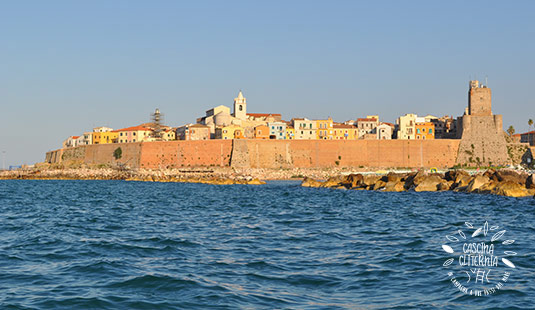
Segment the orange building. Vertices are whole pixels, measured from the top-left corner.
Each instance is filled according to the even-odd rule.
[[[435,128],[434,123],[430,122],[424,122],[422,123],[415,123],[415,139],[424,139],[426,140],[435,139]]]
[[[259,125],[254,128],[254,135],[255,139],[269,139],[270,137],[270,131],[268,126],[266,125]]]

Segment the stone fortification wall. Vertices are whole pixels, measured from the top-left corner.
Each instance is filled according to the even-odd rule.
[[[91,145],[76,147],[79,148],[85,148],[85,153],[84,162],[87,164],[114,164],[118,163],[125,164],[132,167],[139,167],[141,152],[141,147],[142,143],[119,143],[117,144],[103,144]],[[117,160],[114,158],[113,153],[117,148],[121,148],[122,154],[121,158]]]
[[[107,164],[124,163],[131,167],[152,169],[163,168],[226,166],[241,168],[278,168],[311,167],[395,167],[450,167],[455,165],[460,140],[362,140],[346,141],[324,140],[209,140],[207,141],[176,141],[89,145],[62,151],[77,156],[69,155],[69,159],[80,158],[87,164]],[[116,161],[112,154],[119,146],[122,151],[122,158]],[[52,153],[58,153],[62,150],[47,153],[47,158],[53,158]]]
[[[45,157],[45,161],[46,163],[50,163],[52,164],[61,162],[61,157],[63,153],[63,149],[57,149],[59,150],[55,150],[47,152],[46,153]]]
[[[504,137],[502,115],[480,116],[464,115],[461,120],[461,142],[457,159],[457,163],[461,164],[465,164],[473,166],[480,165],[509,165],[511,160],[508,154],[507,143]]]
[[[177,141],[155,142],[148,142],[142,143],[142,149],[139,167],[155,169],[158,168],[176,168],[194,166],[229,166],[231,157],[232,145],[232,140],[203,140],[201,141]]]
[[[316,167],[411,167],[450,167],[455,165],[460,140],[361,140],[347,141],[325,140],[235,140],[231,163],[232,167],[271,168]]]

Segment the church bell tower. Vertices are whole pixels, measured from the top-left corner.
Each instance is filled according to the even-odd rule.
[[[234,111],[233,115],[234,117],[242,120],[246,120],[246,99],[243,95],[241,90],[240,89],[238,96],[234,100]]]

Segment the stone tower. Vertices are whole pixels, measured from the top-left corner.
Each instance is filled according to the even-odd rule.
[[[504,136],[502,115],[493,115],[491,109],[491,90],[486,86],[480,85],[479,81],[470,81],[469,87],[468,108],[464,116],[457,118],[457,134],[461,141],[457,158],[457,163],[471,166],[484,165],[507,165],[511,163],[507,150],[507,144]]]
[[[469,90],[468,107],[469,115],[480,116],[492,116],[491,105],[491,90],[486,86],[480,87],[479,82],[480,81],[474,80],[469,82]]]
[[[241,90],[240,89],[238,96],[234,100],[234,111],[233,116],[241,120],[246,120],[246,99],[243,95]]]

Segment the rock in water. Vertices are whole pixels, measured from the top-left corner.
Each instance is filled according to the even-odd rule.
[[[251,185],[262,185],[267,183],[256,178],[253,179],[246,182],[248,183],[246,184]]]
[[[535,174],[533,174],[529,176],[526,181],[526,187],[529,189],[535,189]]]
[[[496,172],[495,175],[497,177],[498,181],[503,182],[509,181],[525,185],[529,175],[526,173],[513,170],[504,169]]]
[[[354,188],[360,186],[361,186],[363,179],[364,179],[362,174],[349,174],[351,175],[347,175],[342,181],[341,184],[347,188]]]
[[[405,191],[404,182],[398,181],[390,181],[386,183],[384,191],[387,192],[400,192]]]
[[[473,192],[477,190],[486,184],[490,182],[490,181],[489,177],[482,175],[477,175],[472,179],[468,185],[467,190],[469,192]]]
[[[440,176],[436,175],[432,175],[419,180],[418,184],[415,188],[416,193],[417,192],[428,191],[436,191],[438,190],[438,186],[443,180]]]
[[[495,188],[492,192],[495,194],[504,196],[513,197],[525,197],[533,195],[532,189],[531,191],[527,189],[523,186],[515,182],[511,181],[506,181],[504,182],[500,182]]]
[[[330,177],[328,180],[321,184],[321,187],[326,187],[335,188],[340,186],[340,184],[342,181],[340,177]]]
[[[302,182],[301,186],[306,187],[320,187],[322,184],[322,182],[315,180],[311,178],[305,177]]]
[[[453,181],[442,180],[437,186],[437,189],[440,191],[446,191],[451,189],[453,184]]]

